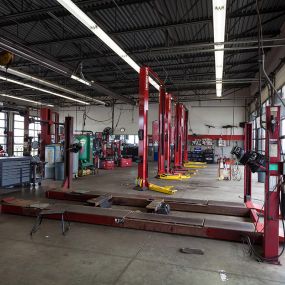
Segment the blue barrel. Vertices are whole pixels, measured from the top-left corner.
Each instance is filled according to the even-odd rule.
[[[63,181],[64,179],[64,162],[56,162],[55,165],[55,180],[58,181]]]

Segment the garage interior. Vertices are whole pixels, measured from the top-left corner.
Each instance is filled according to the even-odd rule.
[[[285,176],[284,152],[285,146],[285,2],[280,0],[138,0],[1,0],[0,7],[0,251],[0,284],[285,284],[284,258]]]

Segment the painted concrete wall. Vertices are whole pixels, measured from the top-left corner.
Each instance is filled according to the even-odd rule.
[[[239,122],[245,121],[245,108],[243,102],[237,101],[209,101],[211,102],[192,103],[191,104],[186,103],[186,105],[189,110],[189,127],[195,134],[227,134],[225,129],[221,129],[223,125],[239,125]],[[116,105],[115,110],[115,134],[137,134],[138,128],[138,108],[127,105]],[[86,118],[84,129],[96,132],[102,131],[107,126],[111,127],[112,110],[110,107],[98,106],[91,106],[86,108],[87,117]],[[60,120],[63,121],[65,116],[74,116],[75,130],[81,130],[83,127],[83,115],[86,107],[71,107],[71,108],[60,109]],[[149,133],[151,133],[151,122],[158,119],[158,104],[150,104],[149,109]],[[238,135],[243,134],[242,128],[238,128],[234,130],[234,134]],[[209,130],[204,124],[212,125],[216,127]],[[126,129],[125,133],[120,132],[121,127]]]

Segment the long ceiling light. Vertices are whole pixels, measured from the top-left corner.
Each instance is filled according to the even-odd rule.
[[[29,48],[13,40],[13,41],[2,36],[0,36],[0,48],[9,51],[18,56],[45,67],[56,72],[57,73],[61,74],[66,77],[73,79],[88,86],[100,94],[125,102],[132,105],[135,105],[135,101],[132,99],[119,94],[114,92],[103,86],[97,83],[93,82],[89,82],[86,80],[81,80],[81,78],[74,75],[74,70],[64,64],[56,62],[54,58],[52,60],[48,55],[44,55],[35,50]]]
[[[54,107],[54,105],[50,104],[48,104],[41,102],[36,101],[24,98],[15,96],[2,93],[0,93],[1,98],[2,97],[5,97],[18,100],[26,102],[31,103],[38,105],[45,105],[49,107]]]
[[[37,77],[33,76],[18,70],[10,68],[6,68],[5,66],[1,66],[0,64],[0,70],[1,70],[8,73],[37,83],[43,85],[59,90],[63,92],[71,94],[82,98],[88,100],[93,101],[100,104],[105,105],[105,102],[85,95],[83,94],[64,87],[46,80],[41,79]]]
[[[57,2],[61,4],[64,7],[75,17],[90,30],[101,40],[120,57],[133,68],[136,72],[140,73],[140,67],[127,53],[123,51],[121,47],[112,40],[93,20],[89,17],[78,7],[70,0],[57,0]],[[161,87],[151,78],[149,78],[149,83],[155,87],[158,91]]]
[[[214,37],[215,47],[215,62],[216,84],[216,96],[221,98],[222,94],[222,83],[223,73],[224,51],[224,44],[225,34],[226,12],[226,8],[227,0],[212,0],[213,10],[213,19]]]
[[[8,78],[1,76],[0,75],[0,79],[6,81],[17,84],[18,85],[24,86],[33,89],[38,90],[42,92],[46,93],[59,97],[72,101],[73,101],[86,105],[90,105],[90,103],[86,102],[73,98],[57,93],[46,89],[40,88],[36,86],[19,81]]]

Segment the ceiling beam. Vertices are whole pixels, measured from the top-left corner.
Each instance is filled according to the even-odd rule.
[[[213,51],[206,51],[202,52],[198,48],[194,51],[188,51],[186,50],[191,42],[182,42],[170,48],[165,47],[165,45],[159,45],[153,46],[151,50],[142,47],[138,47],[135,49],[126,51],[128,55],[136,57],[139,62],[142,62],[138,56],[148,56],[149,59],[154,55],[159,55],[160,57],[164,56],[166,57],[168,56],[179,55],[179,59],[181,55],[185,55],[185,58],[199,58],[205,57],[207,58],[213,55]],[[95,60],[99,59],[108,58],[108,59],[113,58],[118,59],[117,55],[111,52],[107,53],[103,56],[95,52],[87,53],[83,56],[76,54],[65,56],[61,56],[59,57],[62,62],[75,62],[87,60]],[[226,55],[234,54],[257,53],[257,50],[248,50],[242,49],[244,50],[235,49],[237,50],[228,50]]]
[[[176,21],[166,23],[164,24],[146,25],[139,27],[128,29],[123,29],[118,31],[117,29],[113,30],[107,31],[108,34],[112,36],[119,36],[127,34],[147,31],[147,32],[155,30],[167,30],[171,28],[176,28],[199,24],[202,23],[209,22],[213,21],[212,20],[211,16],[209,19],[209,17],[207,18],[200,18],[188,20],[183,20],[175,22]],[[58,44],[73,43],[77,41],[83,41],[88,40],[97,39],[97,37],[88,33],[86,33],[86,34],[75,37],[62,38],[61,40],[49,40],[30,42],[31,45],[43,45]],[[274,34],[279,34],[280,30],[276,30]],[[209,42],[213,41],[213,39],[209,39]],[[285,9],[285,6],[282,8]],[[266,36],[266,33],[263,35]],[[233,37],[231,38],[235,38],[237,37]]]
[[[7,15],[2,15],[0,19],[0,27],[4,27],[6,26],[26,23],[33,22],[37,19],[42,21],[48,19],[52,19],[48,13],[55,13],[57,17],[62,17],[71,16],[69,12],[64,9],[61,5],[55,5],[53,6],[25,11],[18,13]],[[137,4],[143,4],[153,2],[156,0],[143,0],[145,1],[137,0],[116,0],[117,4],[112,1],[107,2],[105,1],[84,0],[76,3],[84,11],[84,7],[88,8],[88,12],[95,12],[110,9],[117,8],[117,5],[122,7]],[[212,17],[205,17],[199,19],[178,21],[178,22],[167,23],[163,25],[156,25],[144,27],[139,27],[132,29],[125,29],[117,32],[120,33],[129,33],[145,31],[147,30],[150,31],[157,28],[162,29],[169,29],[178,26],[182,27],[186,25],[193,24],[197,24],[212,23]],[[232,19],[244,17],[256,16],[256,9],[251,9],[252,10],[234,12],[229,15],[229,19]],[[260,15],[274,14],[285,10],[285,5],[280,5],[275,7],[265,8],[260,9]],[[108,33],[112,33],[110,30]]]
[[[53,5],[53,6],[31,10],[28,10],[8,15],[1,15],[0,20],[0,27],[11,25],[21,24],[26,23],[33,22],[37,19],[42,21],[51,18],[48,13],[55,13],[57,17],[63,17],[72,15],[65,9],[64,9],[62,5]],[[141,3],[152,2],[156,0],[144,0],[143,2],[140,0],[116,0],[116,4],[113,0],[108,2],[101,0],[93,1],[95,0],[82,0],[76,2],[76,5],[83,9],[87,7],[89,12],[101,11],[103,10],[115,8],[118,6],[122,7],[136,4]]]

